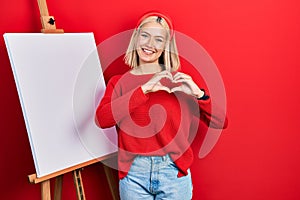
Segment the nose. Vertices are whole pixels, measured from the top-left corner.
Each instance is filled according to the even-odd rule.
[[[155,44],[154,46],[154,37],[150,36],[146,43],[146,46],[149,47],[154,48]]]

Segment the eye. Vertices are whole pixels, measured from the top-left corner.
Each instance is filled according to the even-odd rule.
[[[145,33],[141,33],[141,37],[146,38],[149,36]]]
[[[163,41],[164,40],[160,38],[156,38],[156,41],[162,43]]]

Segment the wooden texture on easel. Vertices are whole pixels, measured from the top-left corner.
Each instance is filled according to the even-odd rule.
[[[81,172],[80,170],[74,170],[73,173],[73,177],[76,190],[77,198],[77,199],[82,200],[86,200],[84,190],[82,181]]]
[[[56,27],[55,20],[53,16],[49,16],[49,13],[47,5],[46,0],[38,0],[38,4],[40,12],[41,18],[42,27],[41,32],[46,33],[64,33],[64,30],[62,29],[56,29]]]
[[[54,178],[60,175],[66,174],[66,173],[74,171],[74,170],[82,168],[90,165],[101,161],[104,160],[109,159],[107,158],[113,157],[117,155],[117,153],[112,153],[114,154],[110,154],[97,159],[94,159],[87,162],[82,163],[78,165],[73,166],[69,168],[64,169],[48,175],[38,178],[36,174],[32,174],[28,176],[29,182],[32,183],[36,184],[48,180],[52,178]]]
[[[109,167],[104,164],[103,167],[105,172],[106,178],[108,182],[109,186],[112,196],[113,200],[119,200],[119,196],[117,191],[118,191],[116,182],[114,178],[114,176],[110,167]]]
[[[47,0],[38,0],[38,4],[40,12],[40,15],[43,16],[49,16],[48,7],[46,1]]]
[[[54,200],[60,200],[61,198],[62,192],[63,176],[64,175],[59,175],[61,176],[56,177],[55,183],[54,194]]]
[[[36,174],[29,175],[28,178],[30,183],[36,184],[40,183],[41,185],[41,190],[42,200],[51,200],[50,183],[51,178],[55,178],[54,200],[59,200],[61,199],[62,189],[63,175],[70,172],[73,172],[74,184],[75,184],[76,192],[78,200],[85,200],[85,194],[80,171],[82,168],[95,163],[99,162],[103,160],[106,160],[117,155],[117,153],[113,153],[105,156],[98,159],[96,159],[65,169],[43,177],[38,178]],[[112,196],[113,200],[119,200],[117,185],[114,176],[112,172],[112,169],[104,164],[103,166]]]
[[[44,200],[51,200],[50,184],[50,180],[45,180],[41,185],[41,199]]]

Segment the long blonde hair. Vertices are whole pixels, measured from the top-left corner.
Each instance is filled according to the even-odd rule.
[[[143,16],[139,21],[138,25],[137,26],[134,30],[129,43],[124,59],[126,64],[130,66],[131,68],[135,68],[139,66],[139,59],[136,48],[137,39],[140,31],[143,26],[147,23],[152,22],[156,22],[160,24],[167,31],[167,35],[165,47],[163,52],[159,59],[159,64],[163,65],[164,66],[166,70],[173,71],[177,71],[180,65],[180,61],[179,59],[173,27],[169,18],[166,17],[166,16],[156,12],[154,13],[148,13]]]

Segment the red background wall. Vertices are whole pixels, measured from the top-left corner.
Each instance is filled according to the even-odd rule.
[[[94,32],[97,44],[120,32],[133,28],[139,16],[146,11],[156,9],[163,11],[172,17],[177,30],[193,38],[205,48],[215,61],[223,77],[227,93],[229,126],[223,133],[213,151],[203,159],[197,159],[201,140],[199,136],[193,146],[196,158],[192,168],[194,184],[194,199],[209,200],[251,200],[255,199],[290,200],[300,199],[300,155],[300,104],[299,88],[300,84],[300,58],[299,54],[300,40],[300,0],[256,0],[248,1],[232,0],[196,1],[188,0],[175,2],[159,1],[144,1],[130,0],[126,1],[70,0],[59,1],[47,0],[49,11],[56,19],[58,28],[62,28],[67,32]],[[0,41],[0,77],[1,113],[0,117],[1,135],[0,155],[1,163],[1,199],[40,199],[40,185],[29,185],[26,176],[35,172],[29,144],[18,97],[2,35]],[[40,32],[41,24],[36,0],[0,0],[0,33],[11,32]],[[111,199],[101,164],[95,164],[84,169],[83,178],[87,199]],[[63,199],[76,199],[71,175],[67,174],[64,180]],[[120,71],[114,68],[107,76]]]

